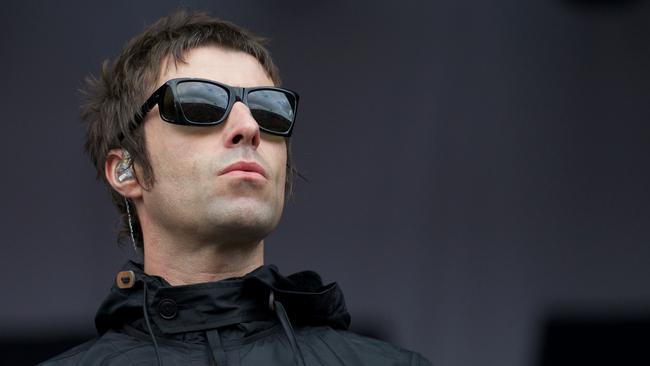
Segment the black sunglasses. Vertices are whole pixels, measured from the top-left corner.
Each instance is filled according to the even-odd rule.
[[[200,126],[207,126],[220,124],[226,119],[236,101],[241,101],[249,108],[253,117],[257,122],[261,130],[274,135],[289,137],[292,131],[297,111],[299,96],[296,92],[286,89],[274,87],[254,87],[248,88],[234,87],[211,80],[194,78],[179,78],[168,80],[149,97],[134,120],[136,126],[140,124],[146,115],[154,106],[158,105],[161,118],[167,122],[181,125]]]

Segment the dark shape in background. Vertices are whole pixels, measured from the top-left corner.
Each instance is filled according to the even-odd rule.
[[[620,305],[622,309],[635,309],[650,304],[650,169],[650,41],[650,2],[633,1],[621,6],[584,6],[559,0],[438,2],[404,1],[259,2],[189,1],[188,6],[209,11],[270,38],[273,55],[281,69],[285,86],[301,92],[301,110],[293,138],[294,161],[311,183],[298,182],[295,200],[288,205],[281,225],[266,242],[266,263],[275,263],[284,275],[308,268],[341,285],[352,317],[352,326],[386,338],[403,347],[419,351],[439,366],[485,365],[514,366],[538,364],[543,340],[539,328],[552,304]],[[0,329],[7,345],[26,338],[49,338],[53,343],[73,334],[92,334],[94,314],[130,250],[115,246],[117,216],[82,150],[83,128],[78,117],[80,98],[77,92],[85,75],[98,72],[101,61],[118,53],[125,41],[179,4],[171,1],[57,3],[3,2],[0,68],[3,72],[0,154],[3,158],[1,228],[3,234],[0,273],[4,280]]]
[[[650,338],[650,312],[646,311],[640,313],[636,310],[620,311],[608,311],[594,314],[593,310],[581,309],[577,308],[572,311],[557,312],[548,317],[544,326],[538,366],[609,365],[650,365],[650,352],[648,352],[648,342]]]
[[[587,11],[600,10],[607,11],[620,10],[625,9],[630,10],[630,8],[634,6],[642,0],[560,0],[572,6],[579,8],[583,11]]]

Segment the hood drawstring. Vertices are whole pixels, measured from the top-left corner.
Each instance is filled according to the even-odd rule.
[[[143,282],[144,290],[143,301],[142,305],[144,316],[145,322],[154,345],[154,349],[156,354],[157,362],[158,366],[162,366],[158,345],[150,324],[148,312],[147,307],[147,285],[146,281],[141,281]]]
[[[302,366],[306,365],[300,349],[298,346],[292,326],[282,303],[274,299],[274,293],[272,289],[269,296],[269,305],[272,311],[274,310],[282,325],[285,333],[288,339],[294,354],[294,360],[298,366]]]

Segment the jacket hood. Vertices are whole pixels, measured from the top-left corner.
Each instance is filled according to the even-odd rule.
[[[326,325],[336,329],[348,329],[351,319],[346,307],[342,292],[336,282],[324,285],[319,275],[312,271],[301,271],[286,277],[280,274],[275,265],[264,265],[241,277],[235,277],[213,282],[179,286],[172,286],[161,277],[145,274],[140,264],[130,261],[123,266],[109,294],[98,310],[95,321],[100,336],[112,328],[120,328],[125,324],[138,322],[144,317],[151,321],[155,334],[174,334],[218,328],[230,325],[260,320],[268,320],[273,316],[276,304],[285,310],[292,324],[299,326],[306,325],[315,326]],[[129,288],[122,288],[126,282],[125,274],[131,276],[128,280]],[[122,286],[118,286],[122,280]]]
[[[412,365],[431,366],[429,362],[418,354],[389,344],[348,331],[350,320],[341,291],[335,282],[323,286],[320,276],[312,271],[304,271],[283,277],[274,265],[263,265],[243,276],[225,279],[220,281],[183,286],[172,286],[162,278],[145,274],[140,264],[128,262],[118,274],[114,285],[97,313],[96,324],[100,336],[69,351],[42,365],[209,365],[284,365],[307,366],[307,361],[312,365],[366,365],[381,366]]]

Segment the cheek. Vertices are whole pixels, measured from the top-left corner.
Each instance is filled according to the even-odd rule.
[[[148,138],[145,140],[154,173],[157,183],[167,185],[172,184],[180,178],[184,180],[191,179],[196,176],[194,171],[198,162],[195,155],[195,150],[198,144],[192,144],[183,139],[173,138],[173,131],[167,131],[163,128],[157,128],[157,126],[152,126],[146,131]]]
[[[284,188],[284,183],[286,179],[286,172],[287,154],[286,145],[283,140],[281,143],[274,144],[271,152],[271,157],[272,161],[277,173],[277,177],[279,182],[282,187],[280,188]]]
[[[273,178],[275,185],[276,192],[280,194],[284,194],[284,189],[286,177],[286,170],[287,154],[286,145],[283,139],[275,141],[264,141],[258,148],[259,153],[273,171]]]

